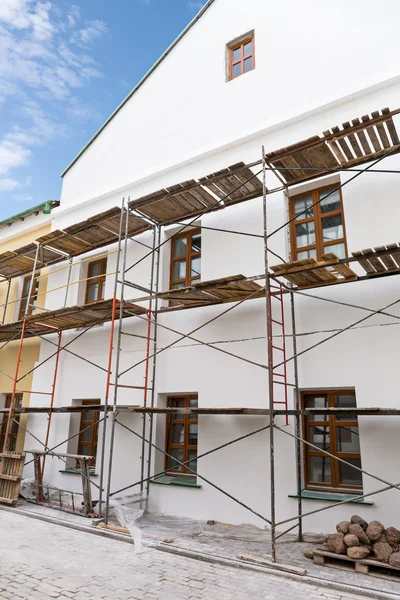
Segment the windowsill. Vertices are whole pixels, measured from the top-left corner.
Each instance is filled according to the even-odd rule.
[[[81,471],[78,469],[61,469],[63,470],[59,470],[59,473],[71,475],[81,475]],[[92,477],[98,477],[98,474],[91,470],[89,473],[89,476]]]
[[[301,498],[304,499],[317,500],[333,502],[340,502],[344,500],[351,498],[350,503],[354,503],[368,505],[374,505],[373,501],[366,500],[363,498],[359,498],[355,495],[352,495],[348,493],[316,491],[308,490],[303,490],[301,493]],[[298,494],[289,494],[288,497],[291,498],[298,498]]]
[[[165,485],[169,485],[181,487],[185,487],[196,488],[200,489],[202,486],[197,484],[195,478],[186,477],[182,476],[170,476],[164,475],[158,477],[149,481],[153,484]]]

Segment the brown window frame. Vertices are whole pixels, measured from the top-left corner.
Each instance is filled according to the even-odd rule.
[[[99,259],[89,262],[88,267],[88,272],[86,285],[85,304],[94,303],[99,301],[104,300],[103,287],[106,280],[107,268],[107,257]],[[94,300],[89,300],[89,290],[91,286],[97,284],[98,284],[98,289],[97,298]],[[100,273],[97,277],[93,277],[92,272],[95,265],[100,264]]]
[[[191,286],[192,282],[201,279],[201,274],[191,276],[192,270],[192,262],[193,258],[201,257],[202,251],[194,252],[192,250],[192,239],[194,235],[201,235],[201,228],[198,227],[178,234],[171,237],[171,249],[170,272],[170,289],[174,289],[174,286],[181,287]],[[173,279],[174,268],[174,263],[178,261],[182,261],[186,260],[186,274],[185,278]],[[183,238],[186,238],[186,254],[174,257],[174,250],[176,241]]]
[[[290,226],[291,258],[293,261],[298,260],[299,253],[314,249],[316,250],[316,261],[321,260],[321,256],[330,252],[329,247],[333,245],[343,243],[345,250],[345,257],[348,257],[347,241],[343,201],[341,189],[339,188],[340,208],[334,211],[322,213],[320,207],[320,202],[313,207],[313,216],[309,217],[303,215],[298,219],[291,221]],[[324,242],[322,238],[322,219],[328,217],[334,216],[339,214],[342,216],[343,237]],[[296,242],[296,226],[308,222],[314,221],[315,229],[315,243],[298,248]],[[312,205],[320,200],[320,193],[327,190],[332,190],[338,187],[338,184],[332,184],[320,187],[289,197],[289,216],[291,220],[295,218],[294,201],[311,194],[312,198]]]
[[[363,489],[363,485],[356,485],[342,484],[340,481],[340,461],[329,457],[321,451],[304,444],[304,477],[305,489],[312,490],[358,494],[362,494]],[[329,427],[329,437],[330,441],[329,452],[334,455],[345,460],[350,458],[359,459],[362,467],[361,458],[361,453],[349,452],[338,452],[338,448],[336,431],[338,427],[355,427],[359,430],[358,420],[357,416],[346,420],[338,420],[336,415],[332,414],[328,414],[326,419],[320,418],[313,415],[314,419],[309,415],[304,415],[303,420],[303,434],[305,441],[313,443],[309,432],[312,427]],[[310,457],[317,456],[325,457],[330,460],[331,478],[331,482],[313,482],[310,477]],[[354,389],[324,389],[320,390],[301,391],[301,404],[303,408],[307,407],[307,397],[318,396],[327,396],[328,400],[328,407],[334,407],[334,396],[356,396]]]
[[[227,45],[228,49],[228,81],[231,81],[255,69],[255,38],[254,31],[250,33],[240,37],[231,42]],[[252,53],[244,56],[244,46],[250,42],[252,42]],[[252,59],[252,68],[246,72],[244,69],[244,61],[250,58]],[[234,66],[240,63],[241,70],[240,74],[234,77]],[[240,59],[234,61],[234,53],[237,49],[241,48],[241,55]]]
[[[189,425],[198,425],[198,415],[190,413],[184,414],[169,412],[166,419],[166,428],[165,445],[166,451],[169,455],[173,449],[183,449],[183,463],[189,460],[189,451],[196,451],[196,458],[198,453],[198,444],[189,444]],[[184,408],[190,408],[190,401],[195,400],[198,402],[198,394],[192,394],[184,395],[179,394],[167,396],[167,407],[172,409],[174,400],[184,400]],[[188,470],[187,466],[194,470],[197,468],[191,462],[190,464],[179,469],[174,469],[168,470],[168,475],[175,476],[196,477],[195,474]],[[171,443],[173,425],[183,425],[184,429],[184,438],[182,444]],[[165,471],[171,467],[169,457],[165,455]]]
[[[7,451],[15,451],[17,444],[19,429],[20,414],[16,413],[13,418],[10,424],[8,438]],[[6,433],[8,418],[8,413],[3,413],[3,417],[0,426],[0,452],[4,451],[3,450]],[[4,407],[6,409],[11,407],[12,394],[5,394]],[[23,398],[22,394],[15,394],[15,407],[18,408],[22,406],[22,402]]]
[[[33,279],[32,292],[30,305],[27,310],[27,304],[32,276],[30,275],[24,277],[22,286],[21,297],[19,307],[18,320],[22,320],[26,316],[31,315],[35,307],[38,295],[39,287],[39,274],[36,274]]]
[[[90,467],[95,467],[96,463],[96,455],[98,443],[98,428],[100,411],[93,410],[93,420],[85,420],[85,411],[81,412],[77,452],[78,455],[84,455],[81,449],[85,446],[90,446],[89,455],[94,457],[89,463]],[[82,430],[90,425],[92,425],[91,430],[91,440],[87,441],[83,440],[83,434]],[[81,400],[81,406],[89,406],[100,405],[100,400],[90,400]],[[78,462],[76,466],[80,466]]]

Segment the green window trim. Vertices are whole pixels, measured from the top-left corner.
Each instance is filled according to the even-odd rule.
[[[185,487],[196,488],[200,489],[203,486],[198,485],[195,478],[180,476],[171,476],[163,475],[149,481],[153,484],[165,485],[169,485],[181,487]]]
[[[374,505],[373,501],[366,500],[363,498],[359,498],[355,495],[344,493],[333,493],[323,491],[319,492],[320,491],[303,490],[301,493],[301,498],[304,499],[316,500],[332,502],[340,502],[344,500],[349,500],[349,503],[352,503],[368,505]],[[288,497],[291,498],[298,498],[298,494],[289,494]]]
[[[72,469],[63,469],[59,470],[59,473],[70,475],[81,475],[81,471],[79,469],[75,469],[71,468]],[[92,477],[98,477],[99,475],[93,471],[91,470],[90,469],[89,476]]]

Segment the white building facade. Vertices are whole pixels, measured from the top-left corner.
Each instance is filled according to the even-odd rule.
[[[248,164],[261,160],[263,146],[267,154],[386,107],[400,108],[400,86],[396,24],[400,9],[394,0],[385,0],[388,10],[375,13],[373,2],[337,2],[331,6],[311,0],[302,3],[286,0],[276,5],[258,0],[210,0],[193,22],[63,174],[61,206],[54,211],[52,230],[61,230],[111,208],[181,182],[201,178],[241,162]],[[399,408],[397,372],[400,279],[395,276],[309,289],[305,295],[295,295],[299,386],[302,403],[318,407]],[[201,408],[265,408],[269,407],[265,297],[236,305],[227,304],[158,313],[155,380],[149,371],[149,387],[154,386],[155,407],[197,405]],[[395,243],[399,239],[398,154],[394,153],[375,166],[387,172],[340,171],[267,195],[267,219],[271,265],[330,252],[344,258],[359,250]],[[264,430],[191,463],[198,475],[177,469],[149,484],[150,509],[176,515],[264,527],[270,516],[269,430]],[[302,446],[301,469],[304,514],[355,494],[367,494],[386,486],[382,481],[396,483],[399,445],[396,416],[361,416],[344,419],[332,415],[313,424],[309,416],[302,421],[302,434],[308,441],[379,477],[379,481]],[[261,197],[199,216],[188,228],[179,223],[161,229],[159,291],[166,291],[175,283],[185,285],[238,275],[248,278],[264,274],[263,205]],[[62,342],[87,362],[69,353],[61,353],[55,399],[56,406],[70,406],[90,401],[104,404],[111,323],[107,322],[72,341],[79,332],[64,332]],[[172,423],[165,414],[154,415],[153,444],[185,461],[269,425],[269,416],[255,415],[205,414]],[[50,310],[113,297],[118,252],[115,244],[74,259],[70,280],[79,282],[68,287],[68,269],[50,268],[46,306]],[[139,435],[116,424],[111,485],[112,493],[143,479],[142,462],[153,477],[171,466],[161,451],[142,448],[143,415],[121,412],[117,419]],[[125,318],[120,350],[118,405],[143,405],[147,319]],[[295,419],[277,416],[275,436],[276,521],[288,519],[297,515],[295,438]],[[365,517],[396,522],[396,489],[304,518],[305,531],[328,531],[355,512]],[[150,288],[152,232],[146,232],[127,242],[126,279],[138,287]],[[77,435],[83,422],[79,413],[53,415],[49,444],[60,452],[82,453],[85,440]],[[55,461],[46,462],[46,481],[63,489],[80,489],[80,478]],[[87,443],[97,456],[93,472],[92,496],[97,499],[103,423],[98,426],[95,441],[88,434]],[[343,186],[298,225],[284,226],[290,217],[338,186]],[[32,390],[45,390],[51,384],[54,364],[50,359],[35,371]],[[30,413],[27,428],[40,439],[45,439],[46,416]],[[293,354],[289,295],[285,299],[287,357]],[[267,189],[281,187],[279,176],[267,170]],[[126,284],[124,299],[141,298],[145,293]],[[54,347],[42,341],[40,363],[54,353]],[[46,396],[31,394],[31,406],[46,406]],[[295,407],[293,385],[288,386],[288,408]],[[107,465],[112,431],[107,427],[105,461]],[[293,361],[288,362],[287,382],[294,383]],[[179,240],[191,245],[192,252],[179,251]],[[162,351],[181,336],[170,330],[191,336]],[[333,335],[357,321],[361,322],[344,333]],[[370,313],[385,307],[390,316]],[[309,348],[329,337],[333,338],[313,349]],[[26,447],[37,446],[27,436]],[[223,352],[198,342],[210,343]],[[232,310],[212,321],[231,306]]]

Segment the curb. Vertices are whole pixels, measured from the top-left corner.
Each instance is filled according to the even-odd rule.
[[[156,550],[187,558],[238,569],[248,570],[290,579],[302,583],[307,583],[317,588],[321,587],[377,600],[400,600],[400,594],[384,592],[364,587],[341,583],[307,575],[303,576],[281,571],[273,568],[257,566],[237,560],[181,548],[172,544],[166,544],[162,542],[155,542],[150,545]],[[72,529],[131,544],[134,543],[131,537],[126,534],[122,534],[103,529],[60,520],[54,517],[24,510],[5,506],[0,506],[0,510],[27,517]]]

